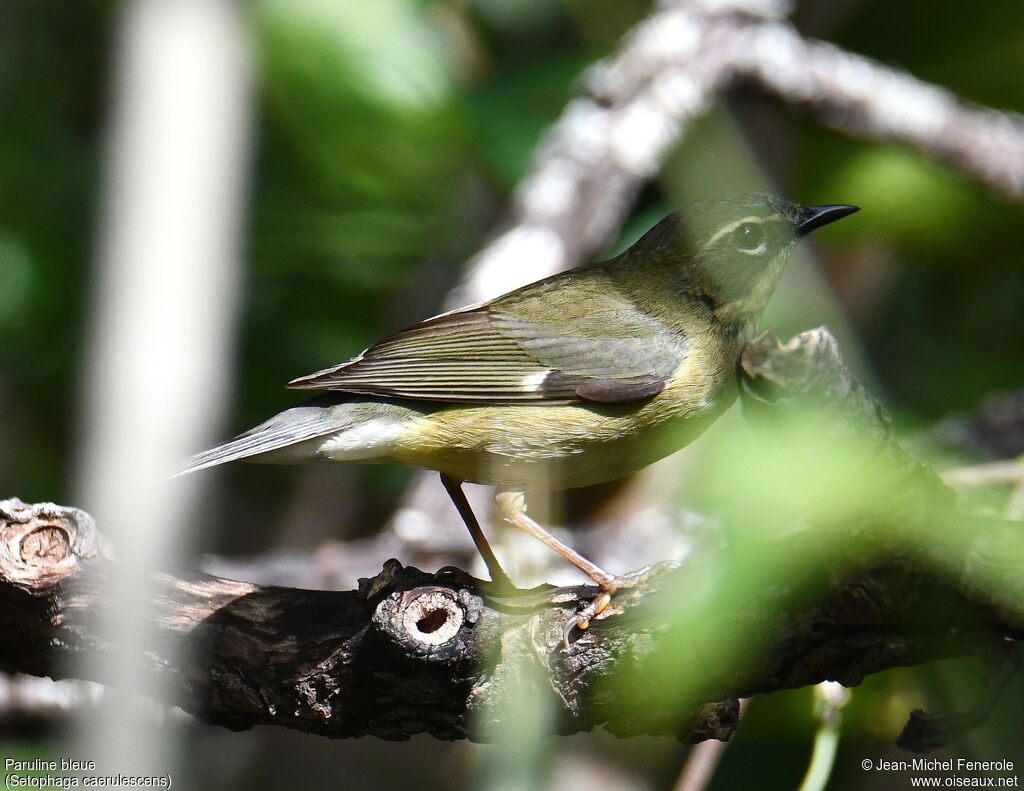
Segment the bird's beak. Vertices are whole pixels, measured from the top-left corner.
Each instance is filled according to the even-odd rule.
[[[807,206],[798,206],[797,217],[794,223],[794,229],[798,236],[804,236],[816,229],[859,211],[859,207],[845,204],[831,204],[833,205]]]

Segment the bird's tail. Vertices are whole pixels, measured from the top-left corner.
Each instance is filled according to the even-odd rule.
[[[284,411],[235,438],[193,456],[184,462],[174,475],[176,477],[240,459],[261,460],[256,457],[267,457],[266,460],[286,463],[308,460],[313,455],[305,443],[336,433],[352,425],[354,415],[335,399],[318,398]]]

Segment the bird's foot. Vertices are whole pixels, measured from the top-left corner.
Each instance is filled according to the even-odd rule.
[[[615,590],[599,592],[585,607],[574,615],[565,626],[563,633],[563,643],[567,650],[570,646],[570,636],[575,629],[586,630],[592,620],[604,611],[610,602]]]
[[[674,562],[663,562],[655,565],[621,575],[606,574],[595,580],[599,587],[599,593],[582,609],[569,620],[563,632],[563,643],[567,649],[570,645],[569,639],[574,629],[586,630],[592,621],[602,614],[611,602],[613,596],[617,591],[635,587],[668,570],[678,568],[679,564]]]
[[[587,629],[593,619],[597,618],[608,607],[616,591],[633,587],[665,569],[665,564],[660,564],[623,575],[612,575],[559,540],[527,515],[525,497],[521,490],[502,490],[495,496],[496,503],[504,519],[539,540],[562,556],[594,581],[599,586],[599,593],[569,621],[563,633],[563,643],[568,649],[570,635],[574,629]]]
[[[469,572],[455,566],[449,565],[438,569],[436,575],[446,581],[465,586],[483,589],[493,594],[509,596],[522,592],[504,572],[496,573],[491,570],[491,579],[480,579],[475,577]]]

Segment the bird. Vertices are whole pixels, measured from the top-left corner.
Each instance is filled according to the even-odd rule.
[[[698,202],[669,214],[620,255],[544,278],[491,300],[443,313],[391,334],[348,361],[290,381],[288,387],[322,394],[281,412],[237,437],[187,459],[179,475],[242,459],[270,463],[395,463],[437,471],[496,584],[512,585],[488,543],[461,487],[466,482],[495,485],[497,510],[506,521],[539,539],[594,581],[599,591],[566,625],[565,642],[574,628],[585,629],[607,607],[616,591],[629,586],[634,578],[609,573],[552,535],[528,514],[525,491],[573,489],[622,478],[680,449],[697,437],[734,401],[737,393],[736,365],[744,345],[755,335],[768,301],[796,243],[813,230],[859,211],[849,204],[801,205],[768,195],[752,194]]]

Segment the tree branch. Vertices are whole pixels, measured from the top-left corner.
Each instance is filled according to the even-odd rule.
[[[572,101],[538,146],[532,166],[515,193],[505,229],[472,260],[464,285],[449,300],[453,306],[492,297],[513,287],[579,263],[613,238],[641,183],[655,174],[692,122],[703,116],[717,96],[742,79],[751,79],[789,102],[810,106],[830,124],[857,137],[899,141],[950,164],[1010,199],[1024,199],[1024,116],[970,105],[945,89],[829,43],[803,38],[789,22],[775,18],[786,12],[786,4],[761,0],[666,2],[623,38],[617,51],[588,70],[584,94]]]
[[[271,723],[337,738],[369,734],[395,739],[423,732],[450,739],[493,734],[513,716],[509,702],[532,693],[551,703],[558,732],[571,733],[600,725],[617,734],[669,733],[690,741],[728,737],[737,724],[737,698],[833,679],[852,686],[879,670],[955,656],[982,654],[1001,641],[1024,637],[1024,583],[1012,547],[1020,526],[958,517],[939,478],[896,444],[882,414],[844,368],[829,333],[818,329],[784,345],[767,335],[751,344],[740,363],[747,401],[754,410],[783,411],[807,396],[832,406],[845,430],[870,430],[877,458],[886,457],[905,506],[900,512],[932,527],[931,548],[925,554],[860,552],[828,558],[806,579],[771,578],[752,600],[735,601],[725,590],[712,601],[710,630],[740,633],[747,649],[756,647],[757,663],[710,664],[698,651],[675,655],[673,616],[664,601],[685,601],[693,581],[723,560],[703,557],[684,568],[657,568],[615,598],[611,609],[567,649],[561,645],[562,630],[581,602],[595,592],[589,587],[503,591],[451,568],[429,575],[393,560],[353,592],[312,591],[256,585],[192,572],[159,575],[150,607],[158,629],[143,658],[150,672],[171,678],[172,702],[205,721],[236,729]],[[104,583],[117,564],[89,516],[78,509],[8,500],[0,505],[0,667],[53,678],[76,672],[75,657],[110,651],[91,628],[96,613],[116,619],[122,611]],[[657,696],[666,660],[683,677],[695,679],[694,694],[654,705],[636,705],[635,684]],[[766,557],[805,552],[813,530],[773,540],[760,550]]]

